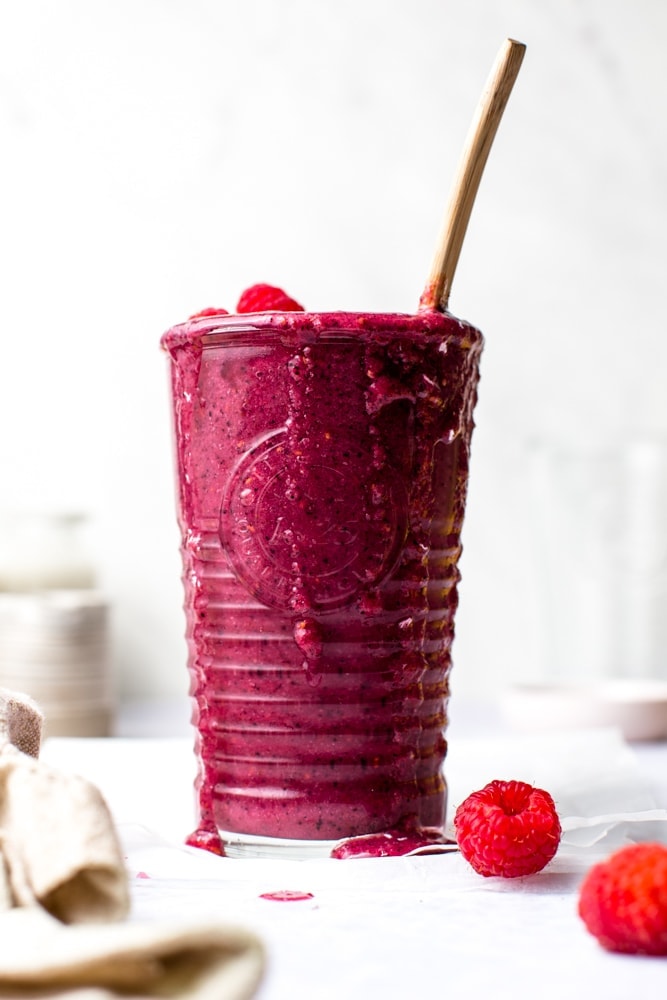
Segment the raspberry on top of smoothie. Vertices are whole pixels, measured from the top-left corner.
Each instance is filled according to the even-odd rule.
[[[286,312],[304,312],[304,307],[291,297],[281,288],[264,283],[259,283],[249,287],[242,292],[236,307],[236,314],[277,311]],[[197,311],[188,317],[191,320],[222,315],[229,315],[229,311],[221,307],[214,307],[210,306]]]
[[[266,284],[260,283],[247,288],[241,295],[237,304],[236,311],[241,314],[258,312],[275,311],[289,312],[294,311],[304,312],[304,307],[288,295],[280,288]]]

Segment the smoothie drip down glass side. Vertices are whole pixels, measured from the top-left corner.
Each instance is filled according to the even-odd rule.
[[[199,764],[197,784],[202,838],[214,834],[323,842],[399,829],[443,826],[446,795],[442,768],[459,554],[481,334],[450,316],[431,312],[417,315],[273,313],[195,320],[169,331],[162,340],[171,361],[189,661]]]

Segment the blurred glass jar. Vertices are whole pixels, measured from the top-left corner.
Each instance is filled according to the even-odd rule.
[[[583,435],[581,441],[535,443],[533,450],[534,500],[538,593],[540,598],[548,678],[582,682],[603,678],[667,678],[667,441],[660,438],[633,437],[590,442]]]
[[[95,569],[88,536],[89,525],[85,515],[77,512],[23,511],[0,512],[0,686],[27,693],[38,703],[45,716],[45,733],[49,736],[107,736],[111,731],[114,703],[109,654],[108,606],[104,596],[95,590]]]
[[[88,520],[84,514],[77,512],[20,511],[0,511],[0,591],[15,592],[64,589],[87,589],[95,586],[95,572],[87,538]]]

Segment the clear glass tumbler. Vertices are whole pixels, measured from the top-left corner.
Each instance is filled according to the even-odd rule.
[[[442,767],[460,547],[481,339],[479,331],[446,314],[275,313],[205,316],[173,328],[161,340],[170,358],[190,678],[197,735],[199,827],[191,842],[234,856],[343,856],[348,839],[362,837],[368,853],[400,853],[424,838],[441,836],[447,799]]]

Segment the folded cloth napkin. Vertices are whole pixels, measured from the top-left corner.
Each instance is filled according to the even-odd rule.
[[[80,1000],[171,998],[175,1000],[238,1000],[251,997],[259,980],[263,963],[262,949],[257,938],[250,932],[208,922],[200,925],[139,923],[93,924],[65,926],[40,909],[14,908],[0,917],[0,998],[31,997]]]
[[[52,769],[37,758],[41,736],[41,713],[27,697],[0,689],[0,997],[51,997],[96,1000],[122,996],[128,998],[170,997],[176,1000],[241,1000],[252,995],[261,977],[264,961],[262,943],[251,932],[221,924],[135,923],[126,921],[130,907],[128,879],[122,852],[108,808],[97,788],[82,778]]]
[[[65,923],[101,922],[124,919],[129,912],[129,887],[122,854],[108,809],[98,789],[79,776],[61,773],[39,761],[22,753],[10,743],[0,744],[0,840],[9,890],[13,905],[24,906],[38,905]]]

